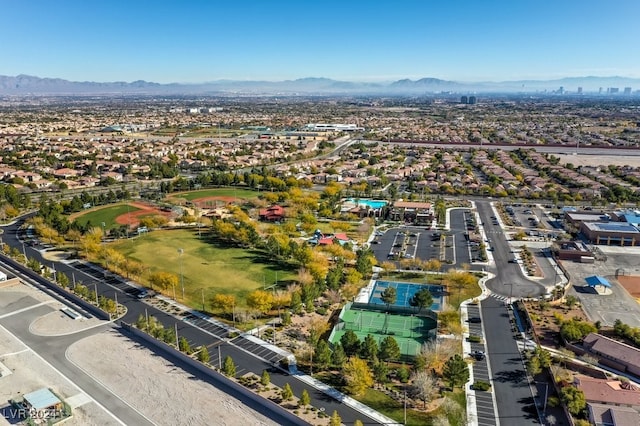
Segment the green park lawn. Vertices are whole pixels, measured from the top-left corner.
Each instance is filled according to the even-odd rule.
[[[286,287],[295,277],[295,271],[270,261],[269,255],[257,250],[222,246],[210,240],[204,233],[200,239],[196,231],[182,229],[154,231],[133,239],[113,243],[112,247],[122,253],[127,257],[148,266],[151,272],[171,272],[183,277],[185,296],[182,300],[182,285],[179,283],[175,290],[177,300],[198,309],[202,309],[202,298],[204,293],[206,311],[211,309],[210,302],[211,296],[216,293],[235,294],[239,306],[245,306],[245,298],[247,294],[256,289],[268,288],[278,282],[278,287]],[[170,288],[165,294],[173,296]]]
[[[168,198],[182,198],[191,201],[200,198],[221,196],[222,197],[231,197],[244,199],[257,198],[260,192],[245,189],[227,188],[216,188],[214,189],[208,189],[195,191],[172,193]]]
[[[83,226],[89,222],[96,227],[101,227],[104,222],[106,230],[119,227],[115,220],[118,216],[140,210],[140,209],[125,203],[121,204],[107,206],[93,210],[87,212],[78,216],[75,220],[77,223]]]

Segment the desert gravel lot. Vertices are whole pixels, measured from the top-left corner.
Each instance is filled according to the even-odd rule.
[[[110,330],[81,340],[71,345],[67,351],[67,358],[80,368],[95,378],[107,388],[141,413],[151,421],[160,425],[180,425],[213,424],[222,426],[249,425],[277,425],[271,420],[248,408],[235,399],[187,373],[166,360],[114,330]]]
[[[112,393],[158,425],[192,425],[197,424],[234,425],[277,425],[273,421],[250,409],[235,399],[189,374],[114,330],[103,331],[73,343],[66,351],[67,359],[94,378]],[[8,406],[8,400],[18,398],[24,394],[44,387],[50,388],[73,407],[73,416],[64,425],[75,426],[97,425],[106,426],[122,424],[88,396],[5,329],[1,324],[2,315],[9,315],[13,318],[20,314],[20,310],[43,303],[55,309],[25,325],[31,333],[46,338],[67,335],[106,324],[94,318],[73,320],[59,310],[67,306],[24,284],[0,289],[0,392],[0,410]],[[0,425],[12,424],[0,414]]]
[[[640,167],[640,156],[603,155],[589,155],[581,154],[577,155],[565,154],[560,154],[554,153],[553,155],[560,158],[560,163],[564,165],[570,163],[577,167],[580,166],[593,166],[612,165],[621,166],[628,165],[634,167]]]

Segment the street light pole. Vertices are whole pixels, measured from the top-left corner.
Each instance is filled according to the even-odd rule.
[[[178,250],[180,261],[180,276],[182,295],[182,299],[184,302],[185,292],[184,286],[183,271],[183,265],[182,256],[184,252],[183,248],[179,248]]]

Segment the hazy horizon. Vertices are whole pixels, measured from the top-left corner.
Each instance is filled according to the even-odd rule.
[[[546,80],[586,76],[640,78],[640,56],[636,54],[640,28],[635,21],[640,11],[640,2],[633,0],[569,0],[473,1],[429,2],[409,0],[398,3],[330,0],[303,2],[249,0],[223,3],[197,0],[183,4],[145,0],[97,2],[88,3],[77,0],[61,0],[57,2],[9,2],[3,6],[3,24],[0,28],[0,35],[5,42],[0,53],[0,74],[9,76],[26,75],[75,81],[113,82],[142,80],[160,83],[201,83],[222,80],[247,81],[280,81],[314,77],[343,81],[381,83],[404,79],[416,80],[427,77],[459,82]]]

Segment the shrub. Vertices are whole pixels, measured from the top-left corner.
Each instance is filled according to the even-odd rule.
[[[557,407],[560,405],[560,401],[558,397],[553,396],[549,396],[547,400],[547,405],[552,408]]]
[[[471,388],[474,390],[481,391],[488,391],[491,387],[490,383],[483,381],[482,381],[479,380],[474,382]]]

